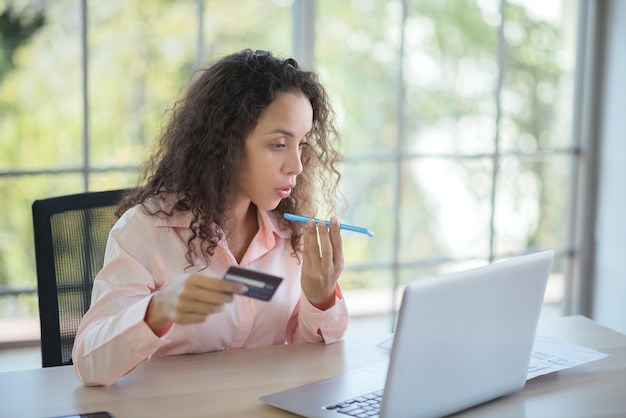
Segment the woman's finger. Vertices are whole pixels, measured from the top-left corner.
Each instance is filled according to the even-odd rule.
[[[317,263],[319,259],[319,255],[320,249],[319,250],[317,231],[315,223],[312,219],[306,225],[304,244],[304,256],[305,260],[309,265],[311,267]]]
[[[342,239],[340,231],[340,227],[338,219],[336,217],[332,217],[330,221],[330,229],[329,233],[330,237],[330,241],[332,246],[333,264],[336,271],[340,273],[343,269],[344,262],[343,249]]]
[[[321,261],[321,267],[325,276],[330,271],[332,271],[333,251],[328,229],[324,223],[320,222],[317,228],[317,232],[319,237],[319,241]]]

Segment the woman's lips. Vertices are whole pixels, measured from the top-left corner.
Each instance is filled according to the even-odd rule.
[[[288,198],[291,193],[292,187],[290,186],[288,187],[280,188],[276,189],[277,193],[280,197],[282,199]]]

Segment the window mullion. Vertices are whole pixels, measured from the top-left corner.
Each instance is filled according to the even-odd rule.
[[[83,156],[82,172],[83,176],[83,185],[84,191],[89,191],[89,185],[90,163],[89,156],[90,152],[89,141],[89,97],[88,74],[88,7],[87,0],[81,0],[81,5],[80,9],[81,17],[81,32],[82,62],[83,106],[83,127],[82,134]]]

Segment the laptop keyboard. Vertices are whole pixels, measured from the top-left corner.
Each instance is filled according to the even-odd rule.
[[[382,399],[383,389],[364,395],[336,404],[328,406],[325,409],[349,416],[360,418],[375,418],[379,416],[380,404]]]

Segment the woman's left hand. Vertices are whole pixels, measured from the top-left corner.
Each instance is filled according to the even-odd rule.
[[[301,284],[304,294],[312,305],[321,310],[325,310],[333,306],[335,302],[335,288],[344,265],[342,241],[338,219],[332,216],[329,229],[322,221],[316,226],[315,221],[311,220],[306,224],[305,230]]]

